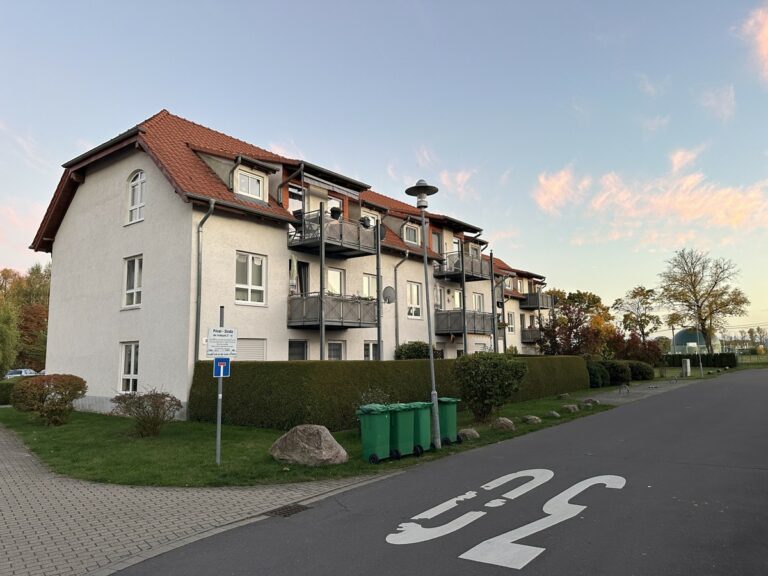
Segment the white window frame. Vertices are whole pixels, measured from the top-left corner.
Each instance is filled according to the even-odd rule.
[[[126,225],[133,224],[144,220],[145,197],[146,187],[146,173],[142,170],[138,170],[131,175],[128,182],[128,208]],[[136,192],[136,200],[134,203],[134,192]]]
[[[345,295],[346,290],[345,283],[346,280],[345,275],[345,270],[340,268],[328,267],[326,273],[326,284],[325,288],[326,294],[336,295],[341,296]],[[339,273],[340,277],[340,292],[331,292],[329,289],[330,282],[328,273],[332,271]]]
[[[245,169],[245,168],[241,166],[235,171],[233,187],[236,194],[250,198],[252,198],[263,201],[266,201],[264,197],[266,183],[267,181],[264,174]],[[243,190],[241,183],[241,177],[247,178],[248,185],[247,190]],[[252,191],[252,183],[257,181],[259,190],[257,194]]]
[[[305,361],[309,359],[308,341],[299,339],[289,339],[288,354],[288,361]],[[300,360],[292,360],[290,357],[290,343],[302,343],[304,348],[304,358]]]
[[[507,319],[507,329],[508,333],[514,333],[515,331],[515,313],[511,312],[507,314],[508,318]]]
[[[461,309],[462,301],[462,291],[456,288],[453,292],[453,296],[452,301],[453,309]]]
[[[341,358],[337,359],[342,361],[346,359],[346,342],[339,340],[329,340],[326,344],[326,356],[327,360],[332,360],[330,352],[331,345],[340,345],[341,349]]]
[[[445,310],[445,288],[439,285],[436,290],[435,307],[436,310]]]
[[[245,305],[263,307],[267,306],[267,284],[268,262],[268,256],[241,251],[236,251],[235,268],[235,292],[234,299],[236,305]],[[237,283],[237,260],[240,255],[247,257],[247,276],[246,283]],[[261,260],[262,272],[262,285],[253,284],[252,273],[252,267],[254,258]],[[251,293],[262,291],[262,302],[255,301],[251,301]],[[247,300],[239,300],[237,294],[237,289],[243,289],[247,291]]]
[[[480,258],[481,251],[479,246],[475,244],[469,244],[469,254],[470,258]]]
[[[417,319],[421,320],[423,317],[422,294],[422,283],[407,281],[407,317],[410,319]],[[417,302],[413,302],[412,295],[412,287],[417,288],[415,293]]]
[[[415,225],[407,224],[403,228],[403,241],[409,244],[414,245],[421,245],[420,232],[421,232],[420,227]],[[413,231],[415,235],[415,240],[408,239],[408,231]]]
[[[123,308],[129,309],[141,307],[142,299],[143,271],[143,255],[136,255],[124,259],[123,284]],[[133,274],[132,279],[129,273],[130,262],[134,262],[133,269]],[[128,282],[131,281],[130,288]]]
[[[118,390],[121,393],[129,393],[138,391],[138,380],[139,374],[138,369],[139,341],[120,342],[120,380]],[[126,354],[129,354],[128,363],[128,369],[126,372]]]
[[[473,310],[476,312],[484,312],[484,294],[480,293],[473,293]]]
[[[364,343],[363,359],[368,361],[379,360],[378,347],[378,342],[374,340],[375,341],[368,341],[367,339]]]
[[[364,273],[363,278],[362,296],[366,298],[377,298],[377,276],[373,274]]]

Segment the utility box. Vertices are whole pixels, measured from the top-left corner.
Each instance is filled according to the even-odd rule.
[[[692,374],[691,373],[690,359],[682,359],[682,377],[688,377]]]

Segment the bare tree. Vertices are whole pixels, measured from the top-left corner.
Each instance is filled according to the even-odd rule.
[[[624,298],[617,299],[612,305],[612,309],[623,313],[622,324],[625,330],[639,333],[641,341],[645,344],[647,337],[661,326],[662,322],[658,315],[652,314],[657,306],[655,289],[648,289],[643,286],[637,286],[626,293]]]
[[[731,260],[722,258],[714,259],[706,252],[702,252],[695,249],[680,249],[667,263],[667,269],[660,274],[660,298],[668,308],[693,324],[703,334],[708,352],[713,353],[712,336],[725,325],[725,318],[745,315],[749,300],[740,289],[731,285],[740,272]]]

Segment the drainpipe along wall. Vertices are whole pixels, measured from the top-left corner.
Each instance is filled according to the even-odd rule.
[[[409,251],[407,249],[403,258],[395,265],[394,270],[395,298],[395,329],[396,347],[400,346],[399,329],[399,306],[398,283],[398,268],[408,259],[409,255]]]
[[[201,307],[202,278],[203,262],[203,227],[207,220],[213,212],[216,202],[215,198],[209,201],[209,209],[198,224],[197,229],[197,268],[196,291],[195,337],[194,356],[194,360],[196,363],[199,359],[200,337]]]

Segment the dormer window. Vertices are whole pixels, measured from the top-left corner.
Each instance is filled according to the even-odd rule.
[[[469,247],[469,254],[471,258],[480,258],[480,248],[478,245],[474,244],[470,244]]]
[[[236,173],[236,190],[237,194],[264,201],[264,187],[265,179],[263,175],[258,173],[252,172],[245,169],[241,166]]]
[[[143,210],[145,205],[144,198],[145,194],[146,178],[144,171],[139,170],[133,174],[129,181],[128,220],[129,224],[143,220]]]
[[[418,226],[412,225],[405,225],[403,232],[403,238],[405,242],[410,244],[419,245],[420,243],[420,237],[419,230]]]

